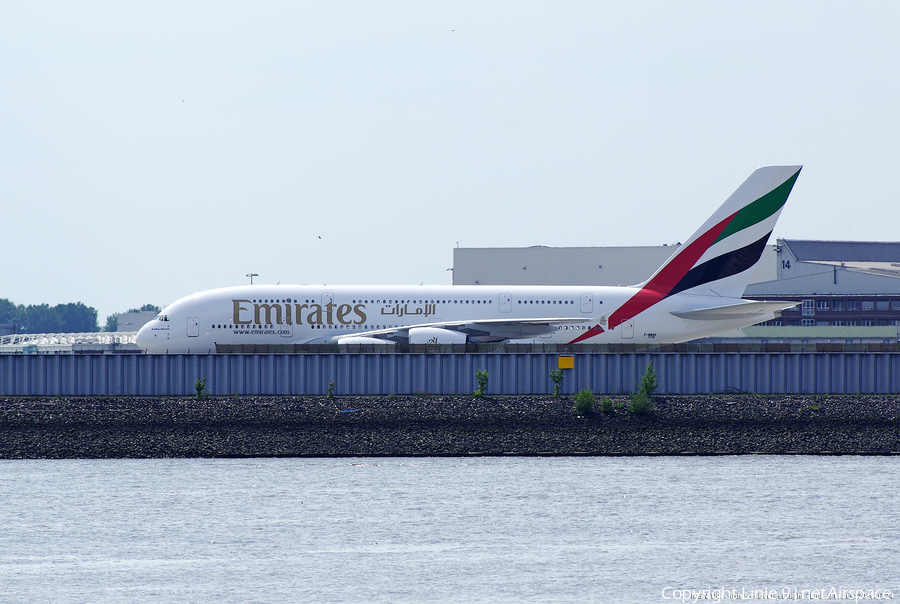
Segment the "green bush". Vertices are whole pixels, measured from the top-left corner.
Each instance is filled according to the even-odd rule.
[[[195,383],[196,397],[197,401],[208,397],[208,393],[205,392],[206,382],[206,375],[202,379],[198,378]]]
[[[562,384],[564,376],[562,369],[557,369],[550,372],[550,376],[554,383],[554,396],[559,396],[561,391]]]
[[[614,410],[614,405],[609,397],[605,397],[601,400],[600,407],[601,411],[605,413],[612,413]]]
[[[628,410],[633,413],[642,415],[651,413],[654,408],[653,394],[658,386],[658,381],[652,366],[651,362],[647,367],[643,376],[641,382],[638,392],[631,395],[628,406]]]
[[[592,391],[588,389],[581,389],[575,396],[574,410],[576,414],[581,415],[589,414],[593,412],[595,401],[595,397]]]
[[[483,397],[486,393],[488,386],[488,372],[485,370],[480,370],[475,372],[475,376],[478,387],[473,393],[475,397]]]
[[[658,386],[658,381],[652,366],[652,363],[649,363],[642,378],[639,391],[644,393],[651,398]]]
[[[654,403],[651,397],[645,393],[640,391],[631,395],[627,408],[630,412],[641,415],[652,413],[654,407]]]

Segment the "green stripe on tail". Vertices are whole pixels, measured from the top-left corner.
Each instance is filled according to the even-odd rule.
[[[793,176],[771,191],[738,211],[735,216],[719,236],[714,243],[723,240],[729,236],[764,220],[779,210],[785,203],[799,174],[799,169]]]

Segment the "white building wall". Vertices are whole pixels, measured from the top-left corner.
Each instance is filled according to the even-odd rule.
[[[777,256],[775,263],[777,274],[773,279],[789,279],[823,273],[832,273],[832,266],[825,264],[821,264],[810,262],[799,261],[793,253],[788,245],[785,244],[783,240],[779,239],[776,246]]]
[[[632,285],[647,279],[677,248],[676,246],[559,248],[538,246],[526,248],[455,248],[453,256],[453,283],[459,285],[483,284],[506,285]]]
[[[887,295],[900,293],[900,279],[888,276],[876,275],[859,271],[834,267],[825,267],[825,272],[750,284],[745,291],[744,296],[762,298],[768,295],[845,295]]]
[[[540,246],[524,248],[454,248],[453,253],[453,283],[459,285],[598,285],[621,286],[633,285],[644,281],[678,249],[678,245],[670,246],[602,247],[544,247]],[[751,283],[777,279],[775,246],[766,246],[760,264],[755,267]]]

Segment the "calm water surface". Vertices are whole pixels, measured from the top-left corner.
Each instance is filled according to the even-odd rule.
[[[174,602],[667,602],[682,589],[773,590],[859,589],[892,591],[900,602],[900,458],[872,457],[740,456],[669,458],[462,458],[0,461],[0,602]]]

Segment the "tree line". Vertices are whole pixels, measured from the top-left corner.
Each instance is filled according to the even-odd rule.
[[[107,319],[106,325],[101,329],[98,323],[98,311],[80,302],[51,306],[47,304],[29,305],[16,304],[5,298],[0,300],[0,324],[12,324],[16,333],[30,334],[45,333],[80,333],[116,330],[116,315],[110,315]],[[140,308],[131,309],[127,312],[160,311],[159,306],[146,304]]]

